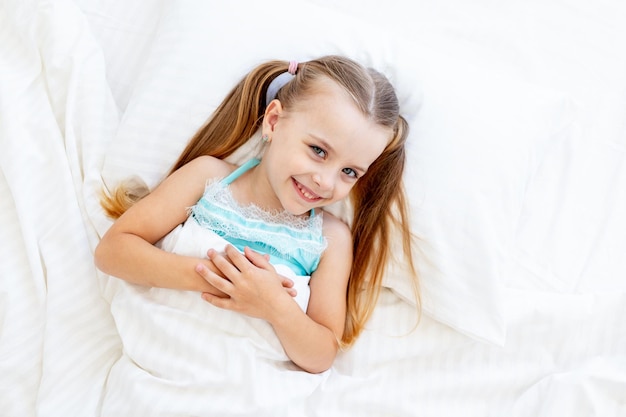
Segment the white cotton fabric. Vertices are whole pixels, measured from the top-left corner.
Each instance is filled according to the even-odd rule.
[[[270,324],[265,321],[215,307],[203,300],[197,292],[142,287],[114,279],[112,285],[111,309],[123,346],[123,355],[114,365],[107,381],[106,392],[103,402],[102,416],[217,415],[263,415],[263,409],[271,416],[279,409],[292,407],[311,393],[326,375],[310,375],[300,370],[289,360]],[[159,245],[166,251],[188,256],[203,257],[209,247],[222,252],[227,242],[215,233],[202,227],[192,219],[166,236]],[[308,277],[297,276],[286,266],[276,265],[277,272],[293,279],[298,295],[296,301],[304,311],[309,298]],[[289,384],[283,385],[283,375],[289,375]]]

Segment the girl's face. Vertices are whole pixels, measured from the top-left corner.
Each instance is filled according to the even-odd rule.
[[[259,167],[265,173],[273,198],[269,205],[273,208],[282,208],[295,215],[308,213],[311,209],[328,205],[346,197],[359,178],[364,175],[375,159],[382,153],[391,137],[391,130],[367,119],[358,109],[346,92],[333,81],[325,79],[318,81],[313,93],[287,112],[276,99],[267,108],[263,124],[263,132],[271,138]]]

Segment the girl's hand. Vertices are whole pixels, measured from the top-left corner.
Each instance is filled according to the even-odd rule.
[[[244,254],[249,261],[259,268],[267,270],[275,273],[280,280],[283,287],[290,296],[294,297],[297,295],[297,291],[293,288],[294,282],[290,279],[281,275],[277,274],[275,269],[269,261],[271,257],[267,254],[261,254],[253,250],[248,247],[244,247]]]
[[[269,263],[270,257],[268,254],[261,254],[245,246],[244,250],[244,254],[248,259],[251,262],[258,267],[276,273],[275,268]],[[211,253],[218,253],[214,250],[210,249],[207,252],[208,262],[210,266],[204,268],[200,265],[197,266],[197,272],[208,282],[206,275],[203,271],[203,269],[211,269],[224,279],[224,275],[219,270],[215,271],[215,265],[210,259]],[[284,276],[278,275],[281,280],[283,288],[287,291],[287,293],[293,297],[297,296],[297,291],[294,287],[294,282],[290,279]],[[223,298],[228,296],[222,292],[214,288],[211,294],[217,295]]]
[[[224,255],[218,253],[214,250],[209,250],[207,254],[214,266],[222,273],[223,277],[207,268],[202,264],[198,264],[196,271],[210,284],[228,296],[223,298],[210,293],[203,293],[202,297],[208,302],[218,307],[240,312],[253,317],[268,319],[276,309],[277,303],[281,300],[294,301],[289,299],[294,296],[293,281],[277,274],[275,270],[266,257],[246,247],[243,255],[231,245],[227,245]]]
[[[205,279],[204,281],[204,288],[200,291],[203,293],[208,293],[221,298],[228,298],[228,295],[221,291],[216,288],[212,285]],[[200,259],[200,263],[196,266],[196,271],[201,270],[199,269],[206,270],[212,270],[224,279],[225,279],[221,274],[221,273],[210,260],[206,259]]]

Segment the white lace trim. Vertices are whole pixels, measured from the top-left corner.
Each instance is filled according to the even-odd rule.
[[[213,230],[218,230],[233,238],[256,242],[266,242],[281,253],[287,255],[302,251],[318,257],[328,245],[322,234],[323,217],[321,213],[309,218],[299,217],[285,211],[267,211],[254,204],[242,205],[235,200],[227,185],[221,184],[217,178],[208,182],[202,199],[194,206],[189,209],[198,223]],[[215,205],[225,211],[210,211],[202,205],[202,200],[209,204]],[[240,217],[240,221],[234,222],[230,214]]]

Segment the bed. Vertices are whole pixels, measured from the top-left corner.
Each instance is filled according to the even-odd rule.
[[[399,0],[220,2],[193,0],[3,0],[0,11],[0,414],[7,417],[103,415],[109,374],[125,349],[110,309],[114,279],[98,272],[93,265],[93,249],[110,224],[98,204],[98,190],[133,175],[153,186],[161,180],[188,139],[233,84],[250,68],[265,59],[303,60],[332,52],[347,55],[384,72],[397,87],[403,113],[411,125],[405,181],[410,198],[413,231],[417,234],[422,308],[419,316],[404,264],[390,264],[377,308],[361,338],[352,349],[340,353],[331,370],[312,376],[293,369],[257,370],[254,351],[233,348],[223,370],[212,375],[221,388],[194,395],[160,397],[143,385],[130,415],[169,416],[534,416],[626,416],[626,93],[626,6],[620,1],[555,0],[522,2],[421,0],[407,4]],[[206,356],[225,359],[224,344],[206,343]],[[187,359],[185,352],[170,352],[154,342],[152,352]]]

